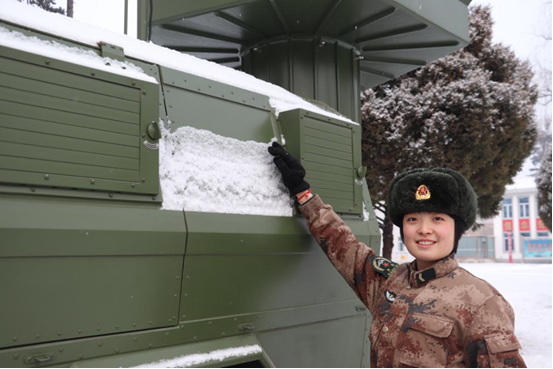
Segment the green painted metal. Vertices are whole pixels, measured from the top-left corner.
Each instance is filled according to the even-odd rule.
[[[260,142],[269,142],[271,138],[276,137],[271,123],[270,108],[268,97],[238,88],[170,69],[165,67],[160,67],[161,72],[167,117],[171,122],[172,131],[182,126],[189,126],[201,129],[206,129],[220,135],[243,140],[252,140]],[[249,119],[244,119],[245,115]]]
[[[108,57],[115,60],[124,61],[125,59],[124,50],[122,47],[110,44],[107,43],[103,41],[99,43],[100,48],[102,57]],[[126,27],[127,29],[126,20],[126,11],[125,14],[125,34],[126,32]],[[127,7],[128,6],[125,6],[125,11]]]
[[[0,367],[72,366],[77,367],[132,366],[188,354],[259,343],[264,353],[204,366],[231,365],[258,362],[265,366],[368,366],[370,314],[318,248],[297,210],[293,217],[272,217],[161,210],[158,150],[154,150],[160,122],[171,122],[171,131],[187,125],[237,139],[267,142],[284,134],[287,148],[302,160],[314,190],[335,208],[360,240],[378,252],[380,244],[379,229],[362,172],[360,126],[299,109],[275,114],[266,96],[125,56],[119,44],[93,48],[2,22],[5,27],[33,36],[133,62],[158,81],[158,85],[0,46],[0,257],[0,296]],[[427,10],[424,2],[413,0],[323,0],[319,2],[214,0],[191,1],[155,0],[153,40],[161,43],[167,35],[185,35],[170,47],[242,69],[311,99],[322,100],[329,108],[358,121],[360,89],[408,71],[465,44],[466,1],[446,0]],[[139,37],[147,35],[148,3],[139,1]]]
[[[100,358],[107,363],[114,361],[114,365],[127,367],[137,365],[137,356],[142,364],[159,360],[158,349],[173,347],[180,345],[191,345],[197,342],[214,342],[216,348],[225,348],[218,344],[221,337],[247,336],[253,333],[240,330],[240,326],[254,321],[256,327],[253,331],[256,337],[260,337],[260,332],[277,332],[284,329],[305,325],[307,326],[354,316],[366,316],[367,312],[359,301],[346,301],[342,302],[288,309],[284,309],[267,312],[184,323],[176,327],[115,334],[79,339],[54,342],[43,344],[18,347],[0,350],[0,361],[3,367],[29,367],[23,363],[27,356],[49,353],[53,353],[53,359],[41,366],[77,366],[90,367],[85,363],[93,359]],[[270,346],[264,343],[263,348],[265,352]],[[339,357],[341,353],[337,352],[334,356]],[[333,335],[329,331],[325,335]]]
[[[356,177],[357,168],[362,167],[361,156],[361,129],[359,125],[331,118],[299,109],[284,112],[280,114],[279,119],[285,137],[291,137],[286,143],[289,151],[300,159],[307,172],[306,179],[312,186],[313,190],[317,193],[339,213],[346,214],[362,214],[362,183]]]
[[[158,172],[152,163],[158,163],[158,150],[153,150],[142,143],[141,136],[147,133],[148,125],[158,120],[158,87],[154,84],[20,51],[4,47],[0,47],[0,105],[1,109],[0,136],[3,144],[0,148],[0,181],[7,183],[114,191],[141,194],[159,194]]]
[[[72,367],[94,368],[109,367],[129,367],[153,363],[164,360],[172,360],[184,356],[210,352],[217,350],[246,346],[261,345],[254,335],[251,334],[224,338],[201,342],[196,342],[184,345],[180,345],[164,348],[159,348],[143,352],[138,352],[94,359],[84,360],[74,363]],[[197,367],[222,367],[255,361],[260,361],[267,367],[272,367],[270,359],[263,353],[257,353],[241,357],[230,358],[222,361],[216,360],[208,361]]]
[[[297,326],[286,329],[261,333],[258,337],[263,347],[268,347],[268,355],[272,358],[276,367],[317,367],[321,368],[352,367],[369,367],[369,353],[368,331],[370,327],[370,320],[364,315],[359,315],[342,319],[324,322],[318,324]],[[317,352],[316,357],[309,357],[301,354],[305,350]],[[358,352],[366,352],[361,357]]]
[[[9,347],[175,325],[179,309],[180,281],[186,237],[183,214],[179,212],[159,212],[155,210],[120,207],[113,208],[80,202],[76,204],[8,198],[1,201],[4,216],[0,217],[0,231],[3,241],[0,251],[0,279],[11,282],[0,285],[3,302],[0,306],[0,347]],[[158,223],[150,222],[155,213]]]
[[[151,125],[159,119],[172,122],[172,131],[185,124],[230,137],[266,142],[284,132],[265,96],[140,61],[132,60],[161,83],[149,87],[145,96],[125,77],[100,73],[52,59],[48,65],[43,58],[4,48],[0,73],[6,76],[3,87],[17,93],[2,95],[0,114],[9,118],[0,120],[4,155],[16,153],[24,159],[73,161],[79,168],[65,176],[47,173],[35,184],[36,173],[3,169],[8,182],[0,185],[0,205],[5,211],[0,218],[0,232],[4,240],[0,252],[0,277],[11,282],[0,287],[0,293],[10,301],[0,308],[2,331],[0,338],[0,365],[17,367],[40,366],[128,366],[166,356],[171,347],[183,352],[197,347],[222,349],[221,336],[241,338],[264,335],[263,358],[238,358],[229,364],[255,359],[271,367],[271,349],[278,360],[281,347],[274,343],[282,338],[307,340],[310,354],[337,341],[351,342],[350,348],[328,362],[360,364],[367,346],[357,339],[370,320],[362,305],[314,242],[302,217],[290,218],[160,211],[161,194],[147,196],[126,191],[115,178],[95,187],[79,186],[77,172],[100,155],[114,156],[104,163],[126,170],[141,170],[142,163],[157,174],[157,155],[147,160],[134,142],[126,137],[151,134]],[[346,154],[324,149],[309,155],[330,155],[348,170],[346,188],[354,178],[354,156],[353,129],[342,130],[341,122],[301,112],[316,133],[348,148]],[[71,100],[77,95],[82,103],[98,107],[99,115],[92,120],[61,103],[56,109],[48,109],[51,102],[29,95],[19,96],[17,91],[42,95],[49,99]],[[367,243],[376,236],[358,214],[346,220]],[[303,138],[286,135],[289,145],[303,145]],[[150,115],[154,105],[156,118],[133,120],[132,115]],[[358,333],[350,336],[349,321],[364,322],[355,324]],[[315,355],[301,363],[320,363],[322,356]],[[320,335],[330,329],[337,332],[332,339]],[[113,120],[109,109],[115,110],[123,124]],[[86,152],[64,157],[63,150]],[[36,140],[27,151],[18,146]],[[314,341],[309,327],[317,327]],[[35,300],[41,302],[37,311]]]
[[[358,73],[358,64],[356,60],[357,51],[350,45],[340,41],[324,38],[282,36],[266,40],[262,44],[251,47],[242,52],[243,70],[248,73],[258,78],[271,82],[305,98],[323,101],[329,106],[355,121],[359,121],[359,102],[357,98],[358,88],[354,88],[354,78]]]
[[[151,30],[152,42],[235,68],[239,68],[259,78],[276,84],[305,98],[321,100],[354,121],[359,121],[359,91],[375,86],[464,47],[469,41],[467,12],[468,0],[321,0],[314,2],[287,0],[265,0],[249,1],[225,0],[187,1],[163,0],[154,2],[152,22],[149,22],[150,9],[147,0],[140,0],[138,17],[139,37],[143,40]]]

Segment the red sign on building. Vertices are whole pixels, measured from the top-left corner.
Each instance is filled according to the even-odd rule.
[[[503,220],[503,231],[506,232],[513,232],[513,221],[511,220]]]
[[[530,232],[530,220],[528,219],[520,219],[519,222],[519,231],[522,232]]]
[[[536,222],[537,226],[537,231],[548,231],[548,229],[545,225],[542,219],[541,218],[537,218]]]

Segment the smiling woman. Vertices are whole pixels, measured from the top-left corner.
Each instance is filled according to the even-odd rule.
[[[412,263],[399,265],[376,255],[374,251],[356,239],[351,230],[329,205],[323,203],[320,197],[311,193],[310,185],[304,180],[305,170],[299,161],[276,143],[269,149],[291,195],[295,195],[311,232],[329,259],[371,312],[373,318],[369,335],[371,343],[371,367],[526,367],[525,363],[519,352],[521,347],[514,333],[514,315],[512,307],[495,288],[485,281],[474,276],[459,266],[455,258],[458,242],[464,231],[474,223],[476,212],[476,194],[462,174],[450,169],[416,169],[398,175],[390,185],[388,205],[390,218],[399,227],[408,250],[417,259]]]
[[[449,255],[454,249],[455,219],[444,213],[411,213],[404,215],[403,224],[403,240],[410,254],[414,256],[417,260],[417,266],[422,269],[432,266],[435,262]]]

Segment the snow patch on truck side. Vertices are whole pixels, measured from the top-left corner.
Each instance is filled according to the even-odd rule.
[[[206,130],[197,129],[192,127],[181,127],[172,132],[161,123],[163,137],[160,141],[160,180],[163,199],[163,209],[218,213],[247,214],[273,216],[292,216],[292,203],[289,193],[282,183],[281,176],[273,162],[273,158],[268,152],[269,143],[260,143],[252,141],[243,141],[218,135]]]
[[[252,345],[250,346],[242,346],[230,348],[211,351],[207,353],[199,353],[182,356],[167,360],[163,360],[158,362],[150,363],[134,367],[136,368],[178,368],[196,366],[212,361],[222,361],[228,358],[235,357],[241,357],[263,352],[259,345]]]
[[[80,48],[67,46],[57,42],[43,40],[33,36],[27,36],[19,32],[8,30],[7,28],[0,26],[0,45],[11,48],[55,59],[112,73],[157,84],[156,79],[144,73],[141,68],[131,63],[118,61],[110,58],[104,58],[98,55],[93,51]]]

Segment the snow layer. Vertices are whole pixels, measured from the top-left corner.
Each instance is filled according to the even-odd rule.
[[[466,263],[461,266],[477,276],[484,279],[493,285],[507,300],[515,310],[515,333],[522,347],[521,354],[529,368],[552,368],[552,264],[517,264],[495,263],[478,263],[470,264]]]
[[[57,14],[46,12],[41,9],[28,6],[15,0],[0,0],[0,19],[16,24],[87,45],[97,47],[98,42],[103,41],[123,48],[126,56],[160,65],[261,94],[269,97],[269,101],[278,117],[279,112],[300,108],[353,124],[358,124],[342,116],[329,112],[314,105],[286,90],[273,84],[258,79],[245,73],[185,54],[172,50],[125,35],[110,31]]]
[[[221,213],[268,215],[273,216],[292,216],[292,203],[289,193],[282,183],[281,176],[273,162],[272,157],[268,152],[269,143],[260,143],[252,141],[243,141],[218,135],[211,132],[190,127],[181,127],[171,133],[169,129],[161,124],[163,138],[160,143],[160,179],[163,197],[163,209]]]
[[[212,351],[207,353],[201,353],[182,356],[167,360],[136,366],[136,368],[178,368],[196,366],[212,361],[222,361],[228,358],[245,356],[262,352],[260,345],[252,345],[250,346],[243,346]]]
[[[49,58],[56,59],[93,68],[104,71],[121,75],[135,79],[143,80],[157,84],[157,81],[143,72],[141,68],[129,62],[123,62],[99,56],[92,51],[83,49],[76,47],[70,47],[54,41],[46,41],[33,36],[29,37],[19,32],[10,30],[0,26],[0,45],[44,56]],[[0,9],[4,5],[0,2]]]

